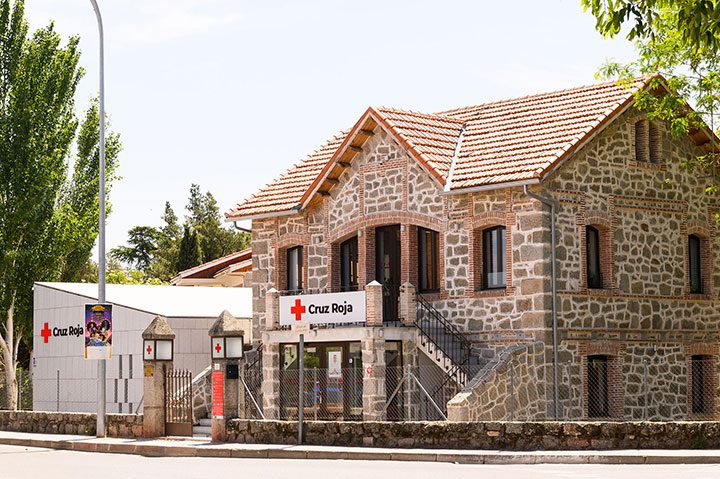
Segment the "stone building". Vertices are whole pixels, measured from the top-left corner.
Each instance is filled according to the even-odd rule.
[[[662,121],[650,120],[634,106],[634,94],[642,88],[662,96],[665,87],[661,77],[647,77],[627,86],[605,83],[429,114],[386,108],[369,108],[353,125],[226,214],[228,220],[252,219],[252,274],[255,338],[262,338],[262,404],[266,417],[283,417],[283,371],[297,368],[297,333],[280,324],[282,295],[333,295],[355,290],[366,291],[366,320],[363,324],[317,325],[306,335],[306,359],[327,370],[329,358],[340,359],[344,370],[359,373],[359,383],[344,375],[342,384],[323,392],[326,401],[338,401],[335,418],[409,419],[410,401],[394,412],[387,401],[398,401],[399,379],[389,376],[390,367],[436,368],[447,379],[424,387],[451,420],[570,418],[643,419],[717,418],[720,272],[716,229],[717,199],[704,191],[712,177],[682,168],[682,162],[708,152],[716,139],[706,128],[677,139]],[[351,385],[361,388],[362,394],[349,394]]]

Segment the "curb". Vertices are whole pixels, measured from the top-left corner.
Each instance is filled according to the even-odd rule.
[[[146,457],[190,457],[223,458],[351,460],[435,462],[466,464],[518,465],[523,464],[601,464],[624,465],[655,464],[720,464],[720,452],[704,455],[658,454],[612,454],[601,452],[594,452],[590,454],[566,454],[554,452],[519,452],[511,453],[462,451],[456,454],[445,452],[415,451],[392,452],[387,450],[369,451],[300,449],[294,445],[294,449],[270,448],[246,448],[170,445],[132,443],[126,444],[95,442],[83,442],[76,440],[55,440],[0,437],[0,445],[20,446],[72,451],[138,455]]]

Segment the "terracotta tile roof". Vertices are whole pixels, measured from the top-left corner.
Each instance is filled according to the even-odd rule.
[[[173,278],[169,282],[174,285],[182,279],[191,278],[212,278],[220,271],[239,264],[246,266],[249,261],[251,266],[252,248],[246,248],[246,249],[227,255],[180,272]]]
[[[329,140],[323,146],[251,197],[240,203],[226,214],[227,218],[255,217],[299,209],[304,200],[332,169],[333,163],[361,129],[365,118],[370,118],[389,132],[449,190],[455,190],[518,181],[539,179],[628,103],[636,91],[646,85],[649,78],[640,78],[628,87],[609,82],[548,93],[466,107],[429,114],[383,107],[369,109],[352,129],[340,133]]]
[[[227,213],[226,218],[258,216],[291,210],[298,205],[300,199],[320,173],[348,134],[350,130],[341,132],[334,136],[318,149],[299,162],[245,201],[239,204]]]
[[[634,92],[645,83],[638,81],[629,88],[620,86],[613,82],[599,84],[453,110],[439,113],[440,115],[464,121],[467,126],[451,180],[451,189],[457,189],[538,178],[552,166],[571,148],[582,140],[611,115],[632,99]]]

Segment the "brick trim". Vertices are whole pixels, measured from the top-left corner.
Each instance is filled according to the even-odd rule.
[[[686,378],[687,382],[687,415],[690,420],[704,420],[713,419],[717,420],[720,415],[718,407],[718,357],[720,354],[720,345],[712,343],[693,343],[685,345],[686,366],[687,370]],[[705,394],[711,395],[711,410],[707,413],[693,413],[692,409],[693,387],[693,364],[692,357],[697,355],[708,356],[710,375],[710,383],[706,385],[706,390]]]
[[[712,299],[713,294],[714,262],[714,254],[711,247],[712,239],[710,226],[706,223],[695,221],[686,221],[681,224],[681,232],[683,233],[684,241],[685,295],[688,299]],[[690,293],[690,286],[689,238],[690,235],[694,235],[700,238],[701,262],[702,293]]]
[[[397,212],[393,213],[378,213],[367,215],[344,224],[329,231],[329,242],[335,242],[344,237],[346,238],[357,233],[358,230],[393,224],[403,224],[407,225],[411,224],[435,230],[441,233],[445,231],[446,221],[432,217],[416,213],[408,212]]]
[[[581,290],[591,295],[601,295],[603,296],[612,295],[613,285],[615,284],[614,249],[614,231],[612,217],[608,212],[602,211],[593,210],[589,211],[581,211],[577,217],[577,223],[579,227],[580,244]],[[588,282],[587,259],[587,239],[586,235],[588,226],[596,228],[599,234],[600,265],[602,280],[602,288],[588,288]]]
[[[514,294],[513,281],[513,270],[512,228],[516,223],[516,216],[513,212],[486,212],[473,216],[469,221],[471,229],[468,234],[469,240],[469,252],[468,277],[472,282],[466,293],[466,297],[483,298],[504,296]],[[506,230],[506,289],[481,289],[482,284],[483,260],[483,231],[494,226],[504,226]],[[506,207],[506,211],[511,209]]]
[[[609,419],[621,419],[624,415],[625,378],[622,372],[626,347],[625,342],[613,341],[582,341],[578,347],[578,353],[581,357],[582,379],[583,414],[587,419],[597,419],[589,417],[588,406],[588,357],[600,355],[608,357],[608,407]]]

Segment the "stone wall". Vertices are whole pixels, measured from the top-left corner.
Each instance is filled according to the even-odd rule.
[[[662,449],[720,448],[720,424],[716,422],[681,422],[677,423],[627,422],[582,422],[572,423],[550,422],[318,422],[311,421],[304,424],[305,444],[331,446],[366,446],[402,448],[471,449],[504,450],[561,450]],[[227,424],[228,442],[263,444],[297,444],[297,422],[229,420]]]
[[[635,157],[633,124],[644,115],[629,108],[531,190],[557,200],[558,309],[561,413],[565,418],[587,418],[587,385],[586,362],[589,354],[610,355],[613,366],[613,417],[620,419],[688,419],[687,359],[697,345],[718,364],[720,356],[720,243],[714,217],[720,210],[718,199],[705,193],[706,177],[683,169],[680,164],[698,153],[690,138],[674,138],[663,124],[659,124],[661,152],[657,163],[637,162]],[[402,224],[401,247],[403,255],[401,281],[417,285],[417,225],[439,231],[439,292],[425,295],[437,310],[461,329],[488,360],[512,345],[539,340],[545,343],[545,364],[552,364],[551,308],[550,215],[547,207],[525,195],[522,187],[443,196],[439,184],[379,126],[327,195],[312,202],[307,209],[294,215],[253,221],[253,276],[255,328],[264,329],[265,291],[271,287],[283,290],[283,248],[302,244],[305,249],[305,285],[314,290],[338,288],[337,243],[359,234],[359,282],[361,286],[375,278],[374,227],[386,224]],[[482,290],[482,229],[500,225],[507,229],[507,289]],[[587,288],[585,227],[593,226],[600,230],[602,289]],[[687,235],[696,234],[703,239],[703,294],[691,294],[687,272]],[[656,391],[640,390],[638,366],[654,360]],[[647,405],[661,402],[660,397],[673,403],[650,410]],[[720,412],[720,402],[714,398],[714,417]]]
[[[705,193],[707,177],[682,168],[681,163],[699,153],[689,138],[674,138],[663,123],[658,122],[661,139],[661,154],[657,163],[635,161],[633,124],[644,116],[631,108],[614,121],[553,174],[545,184],[545,192],[559,201],[558,220],[558,268],[560,353],[562,417],[578,419],[587,417],[587,356],[594,354],[608,356],[614,371],[610,376],[612,417],[619,419],[685,420],[692,417],[689,411],[689,358],[699,347],[716,365],[720,350],[720,254],[720,241],[714,216],[720,209],[716,196]],[[585,250],[585,227],[597,226],[601,234],[602,289],[588,289]],[[695,233],[703,239],[703,294],[691,294],[688,281],[687,236]],[[720,406],[715,393],[711,416],[717,417]],[[715,383],[720,372],[715,370]]]
[[[96,434],[96,415],[91,413],[67,413],[20,411],[0,411],[0,430],[6,431],[51,434],[73,434],[91,436]],[[143,415],[107,414],[107,432],[109,437],[132,438],[143,438],[142,431]]]
[[[210,417],[212,405],[212,394],[211,367],[209,366],[195,377],[192,382],[192,397],[193,419],[196,424],[201,419]]]
[[[546,376],[548,369],[545,359],[545,347],[543,343],[538,342],[511,347],[498,354],[495,360],[490,362],[461,392],[448,402],[448,419],[452,421],[479,421],[536,420],[548,418],[550,388]]]

